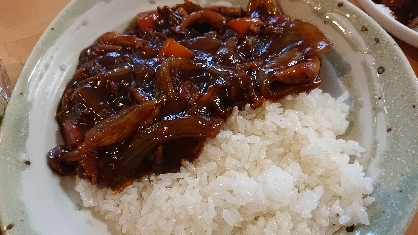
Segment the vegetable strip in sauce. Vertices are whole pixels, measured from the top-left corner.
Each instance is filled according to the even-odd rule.
[[[54,148],[47,155],[50,166],[59,174],[70,174],[77,171],[78,176],[101,186],[109,187],[118,192],[135,180],[147,174],[175,172],[180,168],[183,160],[192,161],[198,157],[207,138],[216,137],[221,125],[229,116],[235,106],[242,109],[247,103],[257,109],[265,100],[276,101],[290,94],[310,91],[319,85],[320,56],[332,48],[332,44],[313,24],[291,19],[282,13],[272,0],[250,0],[247,11],[239,7],[227,7],[219,6],[203,7],[188,1],[174,7],[159,7],[154,11],[137,14],[137,27],[126,33],[108,32],[99,37],[93,44],[81,52],[78,66],[73,78],[66,87],[57,111],[57,120],[65,143]]]

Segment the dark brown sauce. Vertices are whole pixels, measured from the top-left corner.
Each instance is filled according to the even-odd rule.
[[[374,3],[378,4],[382,4],[390,8],[394,17],[400,22],[405,25],[412,28],[418,26],[418,1],[416,0],[373,0]]]
[[[319,85],[320,55],[331,49],[331,44],[319,30],[311,24],[291,19],[285,15],[279,15],[269,1],[250,1],[251,11],[247,12],[238,7],[218,7],[204,8],[187,1],[173,8],[159,7],[156,11],[138,14],[138,27],[124,34],[111,32],[103,34],[90,46],[81,52],[77,71],[65,90],[58,108],[56,117],[65,143],[53,149],[47,155],[50,166],[60,174],[70,174],[76,171],[79,176],[92,182],[119,191],[136,179],[150,173],[164,173],[178,171],[184,160],[192,161],[198,157],[207,138],[215,137],[235,106],[242,108],[248,103],[254,108],[261,106],[265,100],[276,101],[288,95],[311,90]]]

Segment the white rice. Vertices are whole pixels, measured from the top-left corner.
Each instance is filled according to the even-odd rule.
[[[267,104],[263,107],[255,110],[248,107],[245,111],[234,110],[233,114],[216,138],[208,141],[200,157],[194,163],[186,162],[179,173],[149,176],[142,179],[115,196],[110,189],[99,189],[88,182],[77,179],[76,190],[80,193],[84,206],[103,215],[109,227],[114,227],[122,234],[319,234],[331,234],[343,226],[350,226],[354,224],[369,224],[366,207],[375,200],[369,196],[373,189],[371,178],[365,176],[363,167],[356,161],[349,158],[359,158],[364,150],[356,141],[337,138],[348,128],[347,116],[349,112],[349,106],[344,103],[348,95],[335,99],[317,88],[308,94],[303,93],[296,97],[288,97],[279,103]]]

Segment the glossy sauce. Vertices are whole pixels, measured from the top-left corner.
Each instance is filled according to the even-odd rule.
[[[151,173],[164,173],[178,171],[184,160],[192,161],[198,157],[206,139],[215,137],[224,121],[228,118],[235,106],[242,108],[247,104],[257,109],[266,100],[276,101],[288,95],[311,90],[320,84],[319,73],[320,61],[319,56],[329,50],[332,45],[318,29],[311,24],[291,19],[285,15],[277,14],[270,1],[250,1],[251,9],[247,12],[239,7],[218,7],[204,8],[187,1],[173,8],[160,7],[155,11],[138,14],[138,26],[124,34],[112,32],[105,33],[90,46],[81,52],[77,71],[64,92],[57,110],[57,120],[65,143],[52,149],[47,155],[50,166],[61,175],[76,172],[81,178],[88,179],[93,183],[120,191],[134,180]]]

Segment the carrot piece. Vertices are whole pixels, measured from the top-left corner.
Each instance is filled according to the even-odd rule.
[[[171,57],[169,56],[191,59],[194,57],[194,53],[190,50],[173,39],[171,38],[167,38],[162,47],[159,53],[159,57]]]
[[[233,19],[229,21],[228,20],[228,24],[229,28],[238,34],[238,36],[243,37],[247,35],[250,29],[251,25],[258,22],[259,20],[255,18],[247,17],[243,17],[239,18]]]
[[[139,27],[141,31],[145,33],[154,28],[156,16],[157,13],[155,12],[144,12],[137,14],[137,22]]]

